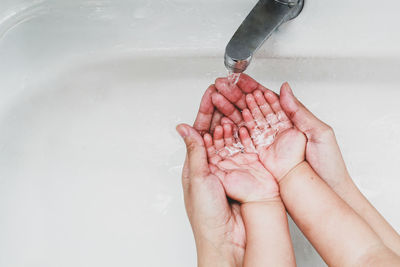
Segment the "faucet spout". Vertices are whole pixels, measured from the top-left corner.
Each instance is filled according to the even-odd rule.
[[[239,27],[226,47],[225,56],[225,65],[228,70],[235,73],[240,73],[245,71],[252,59],[254,54],[260,47],[280,25],[298,16],[304,5],[304,0],[260,0]]]

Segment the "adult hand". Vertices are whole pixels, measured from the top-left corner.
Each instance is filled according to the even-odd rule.
[[[182,182],[186,209],[193,231],[196,243],[198,258],[198,266],[242,266],[245,248],[245,231],[239,204],[235,203],[230,203],[227,198],[223,186],[218,177],[212,174],[209,168],[205,146],[201,134],[212,131],[222,116],[219,112],[215,111],[211,99],[211,95],[216,92],[214,86],[210,86],[204,95],[200,105],[199,113],[194,124],[194,128],[185,124],[178,125],[177,130],[184,140],[187,148],[187,154],[182,175]]]
[[[358,189],[352,180],[348,172],[333,131],[331,127],[321,121],[315,116],[299,101],[295,97],[289,85],[286,83],[281,87],[280,96],[280,100],[282,107],[297,128],[301,130],[306,135],[308,140],[306,148],[306,158],[312,167],[339,196],[365,220],[378,235],[386,246],[400,256],[400,236],[391,226],[369,202]]]
[[[333,131],[331,127],[318,119],[295,98],[291,89],[288,83],[284,83],[281,88],[280,97],[280,104],[283,110],[289,117],[295,126],[306,135],[307,139],[306,158],[315,171],[325,180],[335,192],[339,194],[344,194],[349,183],[351,183],[351,179],[348,173]],[[243,123],[242,110],[248,108],[246,102],[246,94],[259,90],[270,95],[277,95],[257,82],[246,74],[241,74],[237,84],[232,86],[230,82],[227,78],[218,78],[215,83],[217,92],[212,93],[212,102],[223,115],[231,119],[235,124],[239,125]]]
[[[283,110],[288,116],[295,126],[298,129],[305,134],[307,138],[306,153],[306,159],[319,176],[351,207],[368,223],[379,236],[387,246],[400,256],[400,237],[396,232],[362,194],[358,189],[352,180],[348,172],[336,139],[334,132],[330,126],[320,120],[305,107],[294,95],[288,83],[284,83],[281,88],[280,93],[280,104]],[[215,85],[218,92],[212,93],[212,99],[215,106],[226,116],[238,125],[243,123],[241,112],[244,108],[243,101],[245,94],[250,93],[258,89],[265,92],[273,92],[264,87],[253,79],[242,73],[236,86],[231,86],[228,78],[221,78],[217,79]]]

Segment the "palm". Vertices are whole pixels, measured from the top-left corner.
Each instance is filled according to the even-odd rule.
[[[210,232],[209,230],[205,233],[209,234],[209,239],[214,239],[219,236],[231,244],[236,251],[237,254],[244,253],[245,245],[245,231],[243,221],[240,212],[240,208],[237,204],[228,202],[222,183],[216,175],[210,173],[203,181],[203,182],[196,185],[196,201],[202,202],[197,205],[190,205],[202,209],[196,211],[188,209],[188,213],[191,220],[196,221],[200,221],[203,223],[198,227],[203,227],[207,229],[212,229]],[[200,216],[202,218],[196,218],[196,216]]]
[[[204,140],[208,153],[209,167],[212,173],[216,175],[222,183],[227,195],[231,198],[241,203],[245,202],[262,200],[277,197],[280,193],[276,182],[274,178],[265,168],[259,160],[258,156],[255,152],[252,142],[248,133],[241,133],[242,145],[232,135],[232,126],[227,123],[224,127],[218,126],[215,130],[213,139],[210,135],[205,135]]]
[[[290,128],[278,133],[275,138],[274,142],[268,147],[262,147],[258,148],[260,159],[264,165],[278,180],[288,173],[292,168],[304,160],[304,153],[306,142],[306,138],[301,132],[294,128]]]
[[[249,109],[243,110],[243,118],[249,130],[262,163],[278,180],[282,177],[293,167],[303,160],[306,141],[305,135],[296,129],[281,108],[278,97],[273,93],[269,91],[263,93],[257,90],[252,94],[246,95],[246,101]]]
[[[246,238],[244,225],[238,204],[233,204],[229,202],[222,184],[220,180],[216,175],[212,174],[208,166],[207,157],[204,145],[203,139],[197,131],[188,125],[178,125],[177,130],[184,138],[188,151],[182,173],[182,182],[184,194],[185,205],[190,222],[195,236],[198,253],[210,253],[218,256],[222,260],[226,260],[239,266],[243,262]]]
[[[348,172],[335,136],[333,131],[329,127],[323,126],[322,127],[323,130],[316,131],[315,137],[311,138],[307,141],[306,150],[306,158],[307,160],[313,168],[332,188],[336,189],[343,181],[346,177],[350,177]]]
[[[215,245],[221,245],[226,249],[230,250],[235,260],[239,263],[243,261],[246,240],[245,235],[245,229],[238,204],[229,203],[222,184],[217,176],[208,171],[209,174],[201,179],[193,178],[189,178],[188,174],[189,170],[188,162],[186,160],[183,172],[183,185],[185,193],[185,204],[188,216],[192,226],[195,237],[200,236]],[[223,244],[220,243],[223,239]]]
[[[216,165],[212,165],[210,166],[213,171],[223,183],[225,189],[228,196],[233,199],[242,203],[251,201],[260,200],[277,196],[279,191],[274,177],[266,170],[259,160],[257,154],[252,153],[250,154],[238,154],[221,159]]]

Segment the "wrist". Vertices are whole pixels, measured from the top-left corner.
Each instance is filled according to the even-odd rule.
[[[252,207],[262,207],[279,206],[283,205],[283,203],[281,198],[278,194],[278,196],[274,197],[255,200],[244,202],[241,205],[241,209],[246,209]]]
[[[258,228],[263,228],[268,221],[275,219],[283,214],[286,216],[286,209],[284,204],[280,197],[274,199],[270,199],[262,201],[254,202],[248,202],[241,205],[241,211],[245,225],[246,229],[246,235],[248,235],[249,231],[253,231]]]
[[[292,168],[288,169],[285,173],[278,177],[281,177],[278,179],[277,180],[279,184],[280,186],[282,182],[293,176],[293,173],[295,173],[299,170],[304,168],[305,167],[310,167],[310,166],[307,161],[303,160],[294,165],[293,166]]]
[[[198,267],[229,267],[242,266],[242,263],[244,255],[244,248],[235,248],[229,245],[217,245],[209,243],[207,244],[203,242],[202,244],[196,244],[197,250],[197,259]]]

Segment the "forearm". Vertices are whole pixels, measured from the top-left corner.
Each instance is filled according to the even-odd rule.
[[[242,204],[241,209],[245,225],[247,242],[244,260],[244,266],[296,266],[295,258],[289,231],[288,222],[285,208],[281,200],[275,200],[264,202],[254,202]]]
[[[317,250],[322,257],[329,265],[336,266],[347,266],[356,264],[360,259],[370,252],[372,248],[386,248],[379,238],[364,220],[362,219],[336,194],[329,187],[313,170],[307,162],[303,162],[290,172],[285,178],[280,181],[281,196],[288,211],[295,222]]]
[[[372,205],[360,191],[349,176],[347,178],[338,188],[337,192],[342,199],[360,216],[364,219],[381,239],[386,246],[394,251],[398,255],[400,255],[400,236],[393,228],[384,218]]]
[[[381,239],[387,247],[391,249],[400,256],[400,236],[370,203],[363,195],[352,180],[348,172],[340,150],[332,131],[330,137],[324,139],[327,143],[317,144],[321,146],[321,150],[325,151],[324,155],[337,155],[332,157],[323,157],[323,161],[330,161],[330,164],[326,164],[317,166],[316,172],[323,175],[322,177],[339,197],[343,199],[357,214],[365,220]]]

